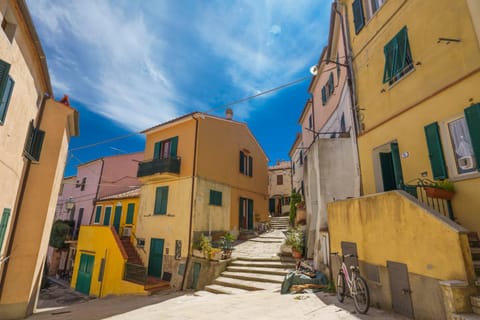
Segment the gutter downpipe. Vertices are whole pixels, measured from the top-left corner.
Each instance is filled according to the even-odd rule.
[[[362,186],[361,179],[362,181],[360,168],[359,155],[358,141],[357,139],[361,130],[357,111],[359,109],[357,105],[355,79],[353,69],[353,65],[352,54],[350,46],[350,34],[348,30],[349,29],[344,27],[347,26],[348,28],[348,20],[344,19],[343,14],[338,10],[337,6],[340,5],[344,7],[346,6],[337,0],[335,0],[333,4],[332,3],[332,8],[339,17],[341,24],[342,35],[344,46],[345,55],[347,59],[347,71],[348,69],[347,78],[347,84],[349,85],[349,89],[352,106],[351,109],[354,125],[353,136],[354,134],[353,141],[355,145],[355,152],[354,152],[357,170],[358,170],[359,184],[359,195],[363,194]]]
[[[15,203],[15,208],[13,218],[13,222],[8,243],[6,252],[5,257],[9,257],[11,256],[14,239],[16,234],[16,230],[18,225],[18,215],[21,209],[29,176],[30,169],[32,162],[29,158],[25,157],[26,161],[22,174],[20,189]],[[40,128],[41,123],[47,99],[51,99],[49,93],[45,93],[42,100],[37,117],[35,127]],[[4,266],[2,272],[0,282],[0,301],[3,294],[3,292],[5,282],[5,278],[7,273],[10,259],[7,258],[4,262]]]
[[[187,259],[185,265],[185,269],[182,281],[181,288],[182,291],[187,288],[184,288],[186,279],[191,261],[191,251],[192,235],[193,221],[194,199],[195,180],[196,172],[196,168],[198,137],[198,126],[199,122],[194,113],[192,116],[196,123],[195,126],[195,139],[193,163],[192,174],[191,198],[190,201],[190,212],[189,231],[188,246],[188,250]]]

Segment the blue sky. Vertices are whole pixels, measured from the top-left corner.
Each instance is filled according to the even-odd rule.
[[[192,0],[170,1],[162,0],[124,1],[28,0],[28,4],[47,58],[54,92],[57,98],[68,93],[72,105],[80,111],[80,137],[71,139],[71,148],[66,175],[75,174],[75,165],[103,156],[144,150],[144,137],[140,135],[85,149],[76,148],[141,130],[192,111],[205,111],[309,75],[309,67],[315,64],[327,40],[330,8],[330,0],[214,1],[196,1]],[[294,86],[233,106],[235,120],[246,122],[264,149],[272,163],[281,159],[288,159],[288,153],[296,133],[300,131],[297,120],[308,96],[307,89],[309,80]],[[223,116],[225,110],[219,109],[212,114]]]

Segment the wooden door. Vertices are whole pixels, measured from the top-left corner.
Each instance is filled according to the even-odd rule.
[[[94,256],[92,255],[82,253],[80,259],[80,263],[77,276],[76,290],[89,296],[94,263]]]
[[[163,258],[164,244],[164,239],[160,239],[152,238],[150,243],[150,247],[148,267],[148,276],[156,277],[160,278],[162,273]]]

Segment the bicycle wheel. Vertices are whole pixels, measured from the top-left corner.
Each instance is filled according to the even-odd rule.
[[[343,302],[345,297],[346,288],[345,287],[345,278],[344,274],[340,271],[338,274],[337,278],[336,291],[336,295],[339,302]]]
[[[369,307],[370,299],[369,294],[369,290],[365,280],[360,276],[358,274],[353,285],[354,285],[354,292],[353,296],[355,307],[358,312],[362,314],[364,314],[368,311]]]

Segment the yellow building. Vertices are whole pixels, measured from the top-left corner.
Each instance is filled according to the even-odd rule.
[[[268,182],[267,157],[246,124],[231,120],[200,113],[191,113],[144,131],[146,136],[145,161],[139,165],[138,177],[143,183],[142,187],[137,230],[137,247],[140,243],[145,247],[138,251],[150,277],[171,280],[171,287],[178,288],[188,285],[183,279],[190,267],[187,257],[191,255],[193,243],[203,234],[216,238],[228,231],[237,235],[252,232],[257,222],[264,222],[268,220]]]
[[[396,201],[401,207],[394,209],[395,217],[386,219],[392,212],[383,195],[369,196],[365,208],[376,208],[376,215],[356,212],[362,219],[355,224],[352,219],[331,229],[331,251],[342,251],[341,242],[353,243],[359,259],[365,263],[393,272],[388,279],[379,279],[382,285],[393,285],[394,265],[408,274],[404,279],[415,282],[414,276],[418,276],[431,286],[422,286],[417,282],[412,291],[418,290],[416,294],[405,291],[402,296],[409,300],[402,304],[397,301],[402,294],[392,290],[390,303],[394,310],[412,316],[429,319],[439,314],[422,305],[425,301],[418,293],[436,294],[431,304],[443,309],[438,280],[461,280],[472,286],[472,260],[470,248],[463,242],[465,233],[473,231],[472,238],[480,231],[480,218],[473,208],[480,207],[480,97],[478,89],[480,85],[480,4],[474,0],[426,0],[422,1],[400,0],[340,0],[339,8],[347,12],[346,23],[354,76],[354,101],[360,124],[358,142],[363,194],[373,194],[403,188],[416,198],[411,198],[404,192],[394,192],[404,199]],[[441,200],[427,196],[424,186],[431,181],[440,181],[446,179],[453,180],[456,192],[451,200]],[[427,270],[416,267],[423,250],[433,260],[441,261],[441,256],[451,257],[455,253],[464,272],[448,272],[449,268],[433,263],[427,264]],[[423,215],[433,212],[431,224],[420,224],[421,217],[417,220],[408,218],[410,229],[399,229],[409,214],[405,205],[407,198],[420,206]],[[393,230],[399,246],[416,242],[417,247],[408,254],[396,255],[394,250],[384,250],[389,245],[384,239],[386,230]],[[452,219],[450,230],[457,234],[449,241],[439,243],[436,239],[445,237],[445,231],[434,225]],[[396,228],[391,229],[392,225],[382,225],[382,231],[373,229],[374,216],[388,224],[396,224]],[[342,209],[359,210],[362,206],[341,204]],[[329,211],[329,221],[336,214],[341,215],[340,210]],[[378,302],[379,298],[374,291],[374,302]],[[378,288],[374,280],[371,287]],[[439,268],[434,273],[430,268]],[[361,200],[350,200],[354,204]],[[429,233],[428,237],[418,233]],[[351,231],[356,227],[359,233]],[[467,258],[458,254],[464,252]]]
[[[26,317],[33,312],[43,272],[50,233],[53,221],[56,201],[62,179],[70,137],[78,134],[78,112],[69,106],[68,96],[58,102],[48,97],[53,97],[46,60],[26,5],[24,1],[5,1],[0,1],[1,28],[0,43],[0,228],[0,319],[18,319]]]
[[[132,266],[142,264],[135,249],[131,244],[135,239],[136,224],[139,204],[140,188],[103,198],[96,202],[94,215],[92,219],[92,224],[88,226],[81,226],[77,247],[71,285],[76,290],[85,294],[101,297],[113,294],[150,294],[152,287],[145,286],[143,274],[138,278],[129,276],[127,272]]]

